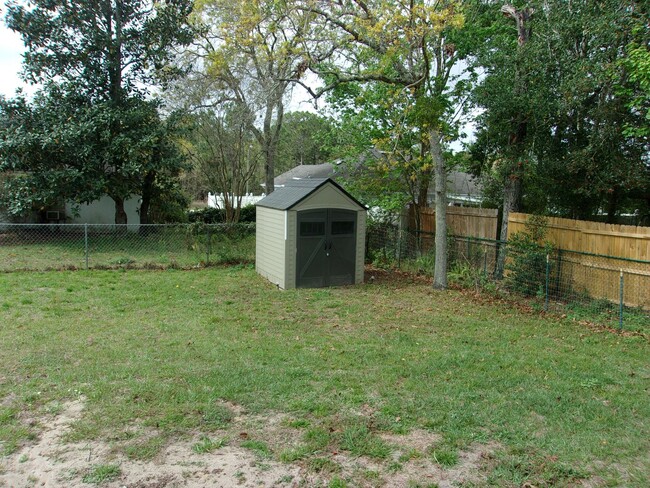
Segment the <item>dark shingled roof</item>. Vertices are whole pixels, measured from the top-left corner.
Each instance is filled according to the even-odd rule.
[[[259,206],[281,210],[287,210],[296,205],[318,189],[329,182],[340,190],[349,198],[365,210],[366,207],[359,202],[341,187],[336,182],[329,178],[307,178],[309,179],[295,180],[287,182],[286,186],[277,189],[269,195],[257,202],[256,206]]]
[[[291,185],[293,181],[308,179],[321,179],[334,177],[335,171],[335,165],[328,163],[322,163],[324,164],[310,165],[299,165],[275,177],[274,182],[275,188]]]

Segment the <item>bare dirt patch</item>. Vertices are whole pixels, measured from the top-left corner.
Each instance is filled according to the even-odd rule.
[[[300,444],[302,431],[287,426],[287,417],[280,414],[265,416],[248,416],[240,406],[228,404],[236,415],[229,429],[218,434],[228,439],[224,446],[209,452],[198,453],[193,447],[200,439],[198,433],[195,439],[165,445],[152,460],[140,461],[127,458],[117,442],[96,442],[65,443],[63,439],[73,423],[82,417],[85,402],[81,399],[61,405],[58,415],[38,419],[38,425],[42,427],[39,439],[0,461],[0,487],[89,488],[92,473],[100,467],[111,467],[114,473],[98,485],[110,488],[136,488],[279,487],[326,486],[333,476],[349,480],[352,486],[367,487],[401,487],[436,484],[441,488],[455,486],[462,482],[479,484],[484,481],[482,468],[497,445],[476,445],[467,451],[459,453],[459,462],[451,468],[439,467],[425,452],[441,438],[437,434],[416,429],[405,435],[384,434],[381,438],[395,448],[391,459],[381,461],[363,457],[354,457],[345,452],[322,452],[314,455],[329,462],[337,469],[316,473],[305,459],[291,464],[275,460],[279,448]],[[239,444],[251,439],[264,440],[273,452],[265,456]],[[423,455],[403,457],[408,452],[417,452]]]

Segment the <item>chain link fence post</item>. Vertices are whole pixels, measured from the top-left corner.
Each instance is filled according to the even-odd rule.
[[[622,331],[623,327],[623,322],[624,300],[624,278],[623,269],[621,269],[620,272],[620,283],[619,318],[619,330]]]
[[[206,261],[206,265],[209,265],[210,261],[211,251],[211,228],[209,224],[206,226],[207,232],[207,247],[206,245],[207,250]]]
[[[88,270],[89,268],[89,255],[88,234],[88,225],[86,222],[84,225],[84,245],[85,265],[85,269]]]
[[[544,309],[547,313],[548,312],[549,304],[549,290],[550,268],[550,254],[547,253],[546,257],[546,261],[545,284],[545,302]]]

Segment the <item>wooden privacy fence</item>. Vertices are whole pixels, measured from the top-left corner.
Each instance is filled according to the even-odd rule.
[[[623,300],[625,305],[650,309],[650,227],[627,226],[549,217],[547,221],[547,231],[546,238],[559,250],[558,259],[562,259],[561,280],[577,293],[582,293],[594,298],[601,298],[616,302],[620,300],[621,286],[621,270],[623,274]],[[509,218],[508,239],[514,234],[525,230],[529,215],[521,213],[512,213]]]
[[[463,207],[447,207],[447,219],[448,233],[456,236],[471,237],[483,239],[496,239],[497,219],[498,211],[495,209],[471,208]],[[423,208],[420,210],[421,220],[421,226],[420,230],[426,237],[429,233],[432,237],[435,232],[435,208]],[[415,229],[414,215],[411,213],[410,217],[411,229]]]

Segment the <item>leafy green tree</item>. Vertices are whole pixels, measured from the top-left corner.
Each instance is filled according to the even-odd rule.
[[[480,7],[491,13],[492,21],[490,35],[477,51],[476,61],[485,74],[473,98],[482,111],[478,119],[478,133],[474,153],[483,161],[483,172],[491,175],[502,184],[504,215],[510,209],[520,210],[533,209],[575,218],[590,218],[605,212],[610,221],[636,197],[636,209],[641,201],[636,195],[644,195],[649,187],[647,159],[647,139],[633,128],[647,127],[643,112],[643,102],[635,108],[635,103],[643,100],[642,84],[630,64],[635,47],[647,45],[647,29],[637,28],[647,17],[647,7],[640,1],[567,2],[557,1],[533,1],[509,7],[510,15],[503,18],[501,5],[493,2],[481,3]],[[528,36],[523,44],[512,17],[528,11],[525,23]],[[517,198],[508,198],[510,186],[527,182]],[[509,206],[507,201],[517,201],[521,204]]]
[[[446,186],[446,172],[444,154],[445,139],[452,135],[453,106],[451,100],[465,85],[452,75],[452,69],[464,54],[453,41],[456,32],[464,23],[461,4],[453,0],[432,3],[423,1],[383,0],[364,2],[353,0],[344,0],[339,2],[305,2],[304,8],[316,14],[331,32],[330,41],[334,55],[328,63],[322,63],[312,66],[326,82],[325,90],[338,84],[354,82],[387,84],[394,92],[393,99],[405,104],[405,116],[394,121],[394,138],[410,139],[413,129],[417,130],[418,159],[410,155],[402,160],[408,165],[420,165],[419,194],[426,195],[430,179],[434,177],[436,201],[436,251],[434,275],[434,288],[447,288]]]
[[[267,194],[274,190],[275,167],[285,113],[285,105],[294,81],[300,79],[308,66],[308,57],[304,48],[313,15],[294,8],[290,2],[280,2],[269,0],[205,0],[199,3],[200,18],[204,26],[201,40],[193,51],[194,67],[203,71],[210,81],[213,92],[211,97],[203,101],[203,105],[218,106],[225,102],[237,103],[239,113],[246,114],[245,119],[249,129],[254,135],[263,152],[264,179]]]
[[[151,109],[157,104],[146,101],[151,85],[174,75],[169,66],[173,46],[190,43],[193,33],[186,23],[193,3],[188,0],[161,3],[138,0],[109,0],[68,2],[63,0],[32,0],[22,4],[9,4],[6,17],[7,26],[20,34],[27,49],[24,55],[23,75],[26,80],[48,85],[36,101],[32,111],[19,96],[12,109],[10,101],[6,109],[16,120],[23,116],[37,125],[34,115],[49,117],[59,132],[56,136],[42,124],[34,137],[48,139],[52,144],[24,146],[11,133],[3,135],[8,147],[21,148],[23,159],[11,158],[10,170],[32,174],[28,179],[40,178],[40,193],[47,191],[79,201],[91,201],[106,193],[115,201],[115,223],[127,223],[123,200],[133,194],[144,192],[159,173],[152,165],[169,163],[176,158],[161,157],[165,151],[152,149],[160,134],[139,126],[156,119]],[[68,141],[76,140],[80,146],[55,151],[50,164],[43,148],[54,150],[59,136]],[[74,175],[75,185],[70,185],[62,175]],[[69,125],[64,124],[65,116],[74,117]],[[14,197],[27,197],[25,193],[17,192]],[[165,126],[160,123],[155,123],[157,130]]]
[[[328,144],[333,136],[333,124],[330,119],[310,112],[290,112],[285,115],[279,137],[276,173],[281,173],[301,164],[319,164],[330,161],[332,154],[332,149]]]
[[[208,191],[223,194],[223,207],[226,222],[235,222],[239,221],[243,195],[248,192],[249,185],[255,176],[261,159],[261,151],[245,119],[245,115],[238,111],[237,104],[230,104],[222,112],[204,111],[194,116],[194,130],[182,143],[182,147],[192,162],[194,170],[205,183]]]
[[[180,130],[173,117],[162,121],[155,102],[132,97],[117,110],[110,101],[89,102],[85,96],[73,90],[65,90],[54,84],[37,94],[31,103],[22,97],[1,101],[0,106],[0,119],[5,120],[0,135],[0,171],[10,172],[13,176],[7,180],[5,188],[5,204],[11,214],[24,214],[36,207],[54,205],[64,200],[88,204],[106,193],[117,202],[126,199],[137,190],[142,196],[140,223],[149,223],[149,207],[162,184],[169,186],[168,180],[177,176],[184,163],[172,136]],[[121,131],[116,135],[112,130],[118,124]]]

